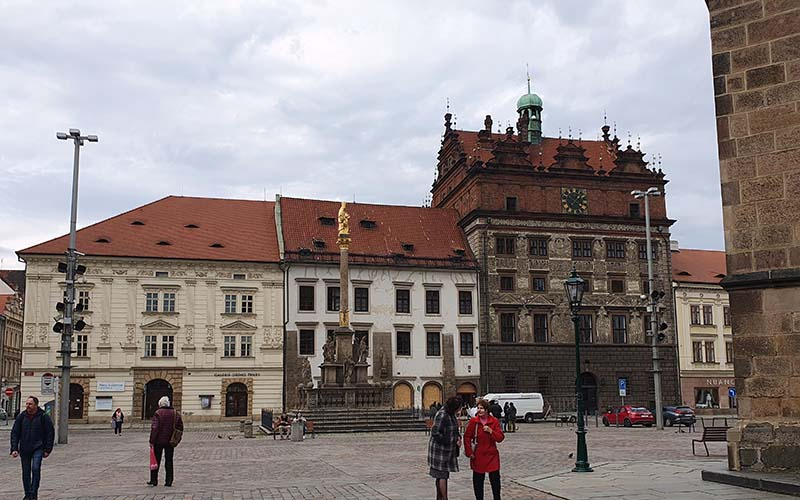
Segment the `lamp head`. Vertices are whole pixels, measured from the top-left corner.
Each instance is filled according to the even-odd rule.
[[[98,142],[98,138],[97,135],[88,135],[86,139],[90,142]]]
[[[564,283],[565,289],[571,310],[580,307],[585,290],[585,281],[578,274],[574,264],[569,278]]]
[[[62,132],[57,132],[56,137],[60,140],[65,140],[69,137],[68,136],[66,133]]]
[[[74,137],[79,137],[80,135],[80,130],[78,129],[69,128],[69,135],[73,136]]]

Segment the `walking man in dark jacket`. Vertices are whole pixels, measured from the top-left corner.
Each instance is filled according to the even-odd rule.
[[[179,414],[171,407],[169,398],[164,396],[158,401],[159,408],[152,417],[150,437],[149,442],[153,447],[157,463],[160,465],[162,454],[163,453],[165,460],[166,475],[164,484],[168,487],[172,486],[173,480],[173,460],[174,448],[171,442],[174,429],[178,429],[182,431],[184,429],[182,420]],[[159,469],[151,470],[151,477],[147,485],[156,486],[158,482],[158,475]]]
[[[31,395],[25,402],[25,411],[19,414],[15,420],[10,439],[11,451],[11,456],[15,458],[20,457],[22,466],[22,479],[25,495],[23,500],[37,500],[41,474],[42,459],[48,457],[54,447],[54,429],[52,421],[38,405],[38,399]]]

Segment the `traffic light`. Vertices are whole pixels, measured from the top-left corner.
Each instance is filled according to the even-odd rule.
[[[668,326],[665,322],[661,322],[658,328],[657,341],[660,342],[664,341],[666,339],[666,335],[664,332],[668,327]]]
[[[657,290],[653,290],[650,295],[653,301],[653,302],[657,302],[661,300],[665,295],[666,294],[662,291]]]

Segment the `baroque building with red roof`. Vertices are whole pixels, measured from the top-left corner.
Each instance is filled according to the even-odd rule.
[[[481,373],[484,392],[542,392],[555,410],[574,408],[574,332],[563,284],[573,265],[588,283],[580,317],[580,333],[582,340],[582,377],[585,407],[591,410],[619,404],[618,380],[628,379],[628,402],[652,407],[655,398],[650,338],[646,333],[646,303],[641,298],[647,287],[644,207],[630,192],[655,187],[663,192],[666,182],[662,171],[649,168],[640,151],[628,145],[623,149],[605,124],[602,140],[590,141],[572,137],[546,137],[542,135],[542,99],[530,92],[519,99],[517,129],[508,126],[504,133],[492,132],[493,119],[487,115],[482,131],[456,130],[449,113],[445,115],[445,131],[438,157],[437,175],[432,188],[432,207],[454,208],[481,270],[480,291]],[[662,373],[663,401],[678,401],[679,388],[672,316],[669,231],[673,221],[667,218],[664,197],[650,199],[655,263],[655,289],[666,292],[660,318],[670,325],[658,349]]]

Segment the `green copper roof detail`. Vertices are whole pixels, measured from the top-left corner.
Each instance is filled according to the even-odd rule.
[[[517,111],[534,107],[542,108],[543,106],[542,99],[538,95],[529,93],[519,98],[517,102]]]

